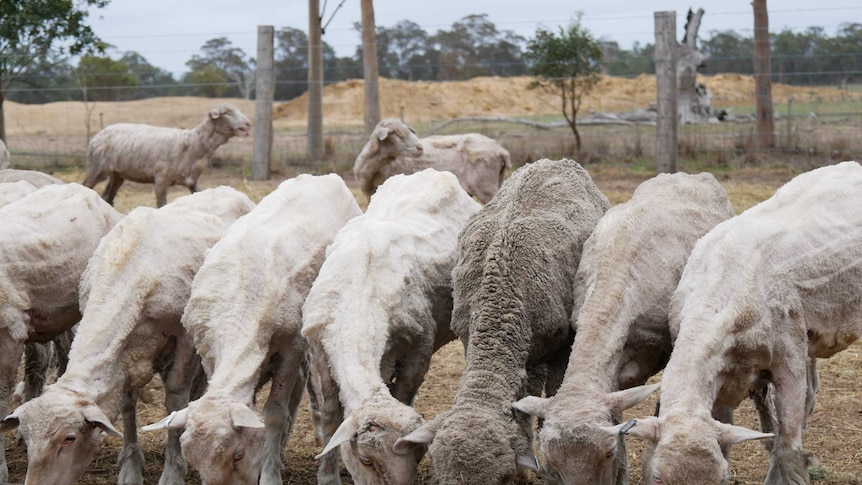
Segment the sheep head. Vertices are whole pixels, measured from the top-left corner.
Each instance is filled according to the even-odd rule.
[[[729,465],[722,453],[721,447],[749,440],[769,438],[773,437],[773,433],[761,433],[741,427],[719,422],[706,413],[693,413],[683,416],[651,417],[635,420],[615,426],[602,428],[612,435],[629,435],[645,440],[646,448],[643,457],[643,474],[646,483],[669,485],[697,483],[727,483]]]
[[[424,152],[422,144],[413,129],[396,118],[388,118],[380,121],[371,133],[368,141],[361,151],[354,163],[353,172],[363,191],[369,197],[387,178],[398,173],[405,173],[404,167],[397,166],[398,159],[412,159],[420,157]]]
[[[589,399],[581,398],[573,402],[559,395],[549,398],[528,396],[513,404],[514,409],[545,419],[539,434],[540,451],[546,463],[540,467],[536,463],[532,468],[548,482],[572,485],[612,485],[617,483],[617,475],[625,464],[625,447],[621,437],[607,432],[603,428],[612,426],[614,416],[620,416],[623,411],[637,405],[659,388],[659,384],[640,386],[620,391],[595,395]]]
[[[92,401],[79,395],[60,390],[49,389],[43,395],[22,405],[0,422],[0,432],[5,432],[18,428],[27,445],[28,465],[25,483],[49,483],[53,485],[69,485],[78,481],[98,450],[100,437],[103,432],[118,437],[123,437],[113,426],[103,411]]]
[[[183,455],[188,463],[199,472],[202,482],[207,485],[224,485],[231,484],[256,485],[260,476],[265,434],[264,424],[255,412],[243,403],[221,399],[210,399],[205,397],[191,403],[188,408],[173,413],[159,422],[142,428],[145,432],[160,429],[184,429],[180,441]]]
[[[248,118],[237,108],[229,104],[221,104],[209,111],[209,118],[215,125],[215,129],[229,138],[235,136],[249,136],[251,128],[251,124]]]
[[[407,485],[413,483],[417,472],[417,467],[427,449],[424,445],[395,447],[396,441],[418,428],[425,420],[411,407],[396,401],[387,405],[367,406],[359,409],[344,420],[318,458],[339,447],[343,462],[356,484]]]

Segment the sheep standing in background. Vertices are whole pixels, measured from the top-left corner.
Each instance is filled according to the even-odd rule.
[[[8,150],[3,140],[0,138],[0,170],[8,169],[10,166],[10,155]]]
[[[662,369],[670,356],[672,345],[668,321],[668,308],[686,261],[697,240],[719,223],[736,215],[726,192],[711,174],[693,175],[678,173],[660,175],[644,182],[636,189],[629,201],[611,208],[599,222],[584,246],[576,278],[575,303],[572,319],[576,333],[564,380],[555,396],[547,398],[529,396],[514,404],[514,408],[545,419],[539,434],[540,449],[547,462],[540,475],[561,484],[610,485],[627,483],[627,462],[623,437],[606,433],[601,428],[619,423],[623,411],[639,403],[659,386],[643,386],[647,379]]]
[[[773,433],[762,433],[717,421],[710,414],[713,406],[737,407],[759,380],[767,379],[775,386],[776,421],[765,484],[809,484],[809,455],[802,447],[802,433],[809,401],[807,393],[810,358],[827,358],[846,348],[862,335],[862,210],[862,168],[855,162],[846,162],[798,175],[767,200],[716,227],[695,245],[670,304],[670,326],[676,345],[662,377],[659,416],[637,420],[626,433],[647,441],[643,464],[645,476],[668,485],[695,483],[719,484],[727,481],[729,467],[721,448],[747,440],[772,438]],[[607,429],[614,434],[624,425]]]
[[[100,199],[96,193],[78,184],[47,185],[0,208],[0,317],[0,411],[5,414],[17,377],[17,372],[25,347],[47,342],[69,330],[79,319],[79,280],[100,240],[123,216]],[[25,378],[30,379],[31,392],[41,391],[47,360],[27,359]],[[0,451],[0,483],[9,482],[4,453]],[[0,431],[0,450],[4,450],[4,435]],[[32,368],[33,362],[44,363],[44,367]]]
[[[408,174],[420,171],[429,167],[454,173],[466,192],[486,204],[494,195],[504,180],[506,170],[511,167],[509,152],[494,140],[483,135],[474,133],[458,135],[432,136],[419,139],[412,128],[395,118],[381,120],[371,134],[368,141],[355,161],[353,172],[364,194],[369,197],[387,178],[400,173]]]
[[[124,438],[124,446],[120,454],[119,484],[141,484],[145,458],[137,442],[135,409],[138,393],[157,372],[161,372],[165,390],[165,409],[175,412],[188,404],[192,375],[199,364],[190,338],[183,329],[180,319],[189,296],[192,280],[203,261],[206,250],[216,243],[230,224],[254,207],[246,194],[228,187],[218,187],[180,198],[160,209],[141,207],[132,210],[101,241],[81,277],[80,304],[83,313],[70,353],[67,371],[40,396],[20,406],[0,423],[0,433],[18,427],[27,444],[28,460],[26,483],[66,485],[76,482],[94,457],[102,432]],[[171,431],[166,441],[165,466],[159,483],[164,485],[185,483],[186,464],[181,455],[178,433]],[[125,435],[121,435],[111,424],[122,411]]]
[[[155,184],[156,202],[158,208],[167,203],[167,188],[173,185],[184,185],[193,193],[197,191],[197,181],[202,172],[211,165],[214,151],[235,136],[248,136],[251,128],[249,120],[236,108],[226,103],[213,108],[199,125],[191,129],[183,129],[153,126],[144,124],[120,123],[109,125],[95,135],[89,143],[87,173],[83,185],[92,188],[104,179],[109,180],[101,196],[112,205],[116,194],[125,179],[136,182]]]
[[[338,175],[323,176],[301,175],[283,182],[248,214],[240,218],[208,253],[192,284],[191,296],[183,315],[183,325],[191,335],[209,378],[209,384],[205,394],[186,408],[145,430],[164,428],[185,429],[180,438],[183,454],[207,484],[281,485],[282,456],[305,387],[308,369],[305,360],[306,344],[300,333],[302,325],[301,307],[323,261],[327,246],[346,222],[362,213],[353,195]],[[267,380],[273,381],[261,421],[253,409],[256,391]]]
[[[318,472],[318,484],[339,484],[337,448],[356,484],[407,485],[414,481],[425,446],[405,446],[393,452],[394,442],[417,428],[424,421],[411,405],[429,367],[432,353],[455,337],[449,328],[452,306],[451,270],[454,264],[457,235],[469,217],[481,207],[459,185],[454,174],[428,169],[409,175],[397,175],[387,180],[372,198],[365,214],[347,223],[328,250],[325,261],[303,307],[303,334],[308,340],[312,361],[312,386],[319,408],[318,435],[326,445]]]
[[[452,408],[396,443],[396,448],[412,444],[429,444],[433,478],[440,484],[500,484],[512,480],[516,474],[518,462],[532,456],[532,425],[527,415],[513,410],[512,402],[528,395],[553,395],[561,383],[574,335],[570,320],[574,305],[575,276],[583,245],[610,204],[581,166],[572,160],[554,161],[545,159],[524,166],[512,174],[494,198],[473,217],[459,235],[456,266],[453,271],[454,303],[452,328],[466,346],[466,363]]]

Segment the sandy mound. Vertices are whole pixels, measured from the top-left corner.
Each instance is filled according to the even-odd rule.
[[[532,78],[526,77],[484,77],[456,82],[401,81],[381,78],[379,91],[382,117],[403,117],[410,123],[473,116],[494,116],[517,117],[541,115],[559,115],[559,98],[539,89],[527,90]],[[604,77],[582,102],[581,114],[590,110],[615,112],[647,108],[656,99],[656,81],[653,75],[641,75],[635,78]],[[350,80],[326,86],[323,95],[325,124],[362,124],[363,113],[364,82],[360,80]],[[721,74],[713,76],[699,76],[699,80],[712,91],[714,107],[723,108],[731,105],[754,104],[754,77],[734,74]],[[836,89],[803,87],[773,84],[773,99],[776,104],[784,104],[791,95],[798,101],[837,100],[845,93]],[[288,102],[277,104],[274,117],[286,124],[304,124],[308,103],[307,93]]]

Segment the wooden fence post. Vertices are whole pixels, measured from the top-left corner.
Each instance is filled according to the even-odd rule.
[[[754,0],[752,4],[754,11],[754,71],[756,98],[757,122],[757,141],[756,145],[758,149],[775,148],[773,109],[771,90],[771,73],[768,16],[766,0]]]
[[[322,98],[323,82],[323,68],[322,29],[319,5],[319,0],[309,0],[308,64],[308,119],[307,140],[308,146],[307,155],[310,163],[316,168],[322,164],[324,157],[323,128],[323,102]]]
[[[654,12],[655,28],[655,53],[657,92],[656,160],[656,173],[676,173],[678,153],[677,147],[678,135],[677,57],[678,45],[675,38],[676,34],[676,15],[675,11]]]
[[[274,26],[258,26],[255,105],[254,144],[251,180],[266,180],[269,176],[269,166],[272,152],[273,132],[273,120],[272,113],[274,98],[274,56],[273,52],[274,40]]]

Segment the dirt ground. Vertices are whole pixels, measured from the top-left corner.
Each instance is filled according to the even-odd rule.
[[[836,485],[859,484],[862,479],[862,393],[859,389],[862,366],[862,342],[858,342],[834,358],[820,362],[820,387],[814,412],[809,419],[804,438],[805,446],[819,459],[811,474],[818,484]],[[428,420],[448,408],[451,404],[464,361],[461,345],[453,342],[442,349],[434,356],[429,373],[416,401],[416,406]],[[791,169],[772,168],[737,171],[717,176],[730,195],[736,209],[740,212],[766,198],[795,174]],[[284,483],[302,485],[315,484],[316,462],[313,457],[322,449],[315,442],[306,403],[304,403],[285,453]],[[734,446],[731,457],[731,483],[741,485],[761,483],[768,467],[767,457],[761,444],[751,442]],[[619,167],[588,166],[589,170],[600,189],[616,204],[627,200],[636,186],[649,175],[634,175]],[[107,438],[103,442],[102,448],[80,483],[104,485],[116,483],[118,470],[116,459],[121,443],[119,439]],[[271,191],[280,180],[260,182],[249,181],[230,171],[213,171],[202,176],[201,187],[230,185],[248,193],[256,201]],[[145,483],[157,484],[163,458],[160,433],[141,433],[147,467]],[[138,205],[154,206],[153,186],[132,183],[124,186],[117,197],[117,208],[125,212]],[[164,416],[159,382],[153,381],[139,406],[139,426],[153,422]],[[22,484],[26,470],[26,450],[15,442],[14,433],[7,435],[6,452],[10,468],[10,480]],[[639,466],[641,448],[636,441],[629,441],[629,456],[632,484],[642,484]],[[626,419],[651,414],[658,396],[654,396],[625,414]],[[757,427],[752,407],[744,402],[737,414],[737,424]],[[54,174],[68,182],[83,180],[83,171]],[[428,483],[428,457],[420,465],[420,483]],[[185,194],[185,189],[173,188],[169,194],[169,200]],[[201,483],[193,470],[186,481],[191,484]],[[354,189],[361,206],[368,201]],[[350,476],[342,472],[343,483],[351,483]]]

